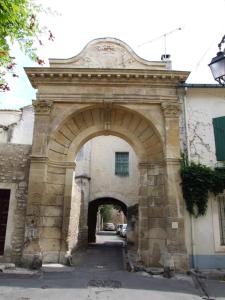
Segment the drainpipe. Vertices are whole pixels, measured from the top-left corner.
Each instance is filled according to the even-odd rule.
[[[186,148],[187,154],[187,158],[189,162],[190,160],[190,151],[189,134],[188,125],[187,120],[188,122],[187,113],[187,87],[184,88],[185,92],[183,96],[183,100],[184,118],[185,130],[186,140],[186,144],[187,150]],[[192,267],[195,268],[197,267],[196,255],[195,242],[195,232],[194,219],[192,215],[190,215],[190,220],[191,238],[191,247],[192,263]]]

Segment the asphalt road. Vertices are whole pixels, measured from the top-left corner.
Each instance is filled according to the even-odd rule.
[[[45,271],[35,275],[21,276],[16,276],[16,274],[9,274],[9,276],[0,276],[0,299],[15,300],[38,300],[43,299],[72,300],[88,300],[92,299],[99,300],[117,300],[121,299],[126,300],[140,299],[143,300],[147,299],[162,300],[200,300],[204,295],[200,289],[196,287],[191,277],[184,275],[180,275],[170,279],[161,278],[161,276],[155,277],[142,273],[131,273],[124,270],[123,257],[123,252],[121,239],[114,236],[108,237],[103,234],[97,240],[97,244],[90,245],[86,252],[81,255],[77,261],[75,267],[56,269],[50,272],[46,267]],[[225,299],[225,284],[221,282],[215,283],[212,287],[213,291],[217,290],[219,285],[219,294],[217,299]]]

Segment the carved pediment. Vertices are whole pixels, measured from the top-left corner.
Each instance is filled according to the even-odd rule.
[[[128,45],[121,41],[117,39],[111,38],[103,38],[91,41],[78,55],[68,59],[49,59],[50,67],[63,68],[93,68],[132,69],[144,69],[159,70],[166,69],[165,63],[161,62],[151,62],[143,59],[136,55],[132,49]]]

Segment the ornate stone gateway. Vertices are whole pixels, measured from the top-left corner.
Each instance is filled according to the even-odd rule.
[[[172,257],[176,269],[185,269],[187,265],[184,230],[183,201],[180,188],[179,165],[180,152],[179,137],[179,118],[180,110],[177,92],[177,85],[185,81],[189,73],[187,72],[168,70],[165,62],[151,62],[141,59],[124,43],[115,39],[106,38],[91,41],[78,56],[68,59],[51,59],[49,68],[26,68],[26,72],[33,87],[38,89],[37,98],[33,103],[35,110],[35,123],[30,171],[27,209],[25,247],[22,258],[27,261],[31,261],[34,255],[41,252],[44,262],[64,262],[65,258],[75,248],[78,234],[75,229],[79,218],[82,213],[80,203],[74,198],[73,187],[75,165],[74,160],[77,153],[83,144],[93,137],[100,135],[113,135],[123,138],[132,146],[138,156],[140,172],[138,238],[137,244],[140,257],[147,266],[158,266],[164,255],[168,254]]]

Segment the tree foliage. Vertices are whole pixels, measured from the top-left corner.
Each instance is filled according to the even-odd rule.
[[[205,165],[199,164],[192,162],[189,163],[186,159],[183,158],[181,166],[182,190],[188,212],[196,217],[204,215],[206,214],[208,203],[208,195],[210,191],[216,195],[223,192],[225,188],[225,169],[217,169],[213,170]]]
[[[53,40],[54,38],[50,30],[46,28],[40,26],[37,18],[38,14],[44,10],[41,5],[37,5],[31,0],[0,0],[0,90],[5,91],[10,90],[6,80],[6,75],[10,73],[13,77],[17,77],[14,71],[16,63],[15,58],[11,56],[10,51],[16,41],[23,53],[28,56],[31,60],[35,61],[39,64],[43,64],[45,62],[37,56],[37,46],[43,44],[42,40],[43,34],[47,34],[49,40]]]
[[[102,205],[100,209],[100,213],[103,219],[103,223],[107,223],[107,222],[111,221],[112,213],[113,205],[107,204],[106,205]]]

